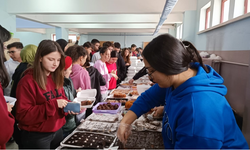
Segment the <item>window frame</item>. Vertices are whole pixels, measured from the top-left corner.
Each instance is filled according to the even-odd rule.
[[[55,41],[56,41],[56,34],[52,34],[52,40]],[[76,36],[76,40],[77,38],[77,34],[68,34],[68,38],[69,40],[69,36]],[[77,41],[73,41],[71,42],[75,42]],[[68,42],[68,41],[67,40],[67,42]]]
[[[206,23],[208,23],[208,19],[211,19],[209,18],[208,18],[208,14],[210,11],[210,18],[211,16],[211,10],[209,6],[206,10],[205,23],[205,29],[207,29],[209,25]]]
[[[248,0],[245,0],[244,3],[244,14],[248,13]]]

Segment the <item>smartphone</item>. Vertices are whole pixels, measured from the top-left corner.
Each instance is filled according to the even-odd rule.
[[[64,106],[64,112],[73,111],[75,113],[79,113],[80,111],[80,103],[68,102],[66,106],[65,108]]]

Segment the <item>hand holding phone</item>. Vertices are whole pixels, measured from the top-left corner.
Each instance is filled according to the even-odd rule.
[[[80,112],[80,103],[68,102],[66,106],[65,108],[64,106],[64,112],[72,112],[69,114],[78,113]]]

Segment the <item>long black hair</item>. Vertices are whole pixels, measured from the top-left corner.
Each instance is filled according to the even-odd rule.
[[[147,61],[151,66],[154,69],[167,75],[175,75],[183,72],[190,68],[190,64],[193,62],[199,62],[206,72],[208,72],[208,71],[207,67],[203,64],[202,59],[199,54],[199,53],[192,43],[185,41],[182,42],[177,39],[169,34],[163,34],[153,39],[145,48],[142,54]]]
[[[4,64],[4,60],[6,60],[4,52],[4,47],[3,42],[4,42],[8,41],[11,37],[11,35],[9,31],[8,31],[0,25],[0,69],[1,67],[0,72],[0,81],[3,88],[6,88],[8,86],[9,82],[9,78],[6,68]]]

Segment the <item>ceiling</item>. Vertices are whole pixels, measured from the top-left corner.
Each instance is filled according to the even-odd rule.
[[[8,13],[17,15],[17,17],[41,23],[52,26],[67,28],[72,31],[82,34],[96,34],[105,33],[128,34],[153,34],[160,19],[166,0],[128,0],[124,1],[120,0],[53,0],[8,0],[7,9]],[[179,0],[172,11],[169,15],[159,31],[159,33],[167,33],[169,29],[174,28],[175,23],[182,23],[184,12],[190,10],[196,10],[197,0]],[[22,26],[18,30],[27,30],[31,27],[34,31],[35,26],[30,27],[30,24]],[[19,7],[21,6],[27,6],[25,7]]]

